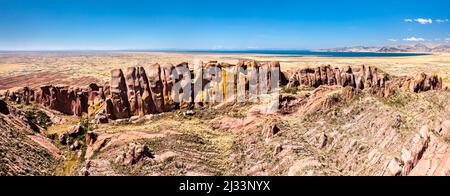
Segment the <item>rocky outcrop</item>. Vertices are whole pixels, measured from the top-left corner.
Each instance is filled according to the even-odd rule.
[[[9,114],[4,113],[1,108],[4,102],[0,99],[0,176],[28,176],[33,175],[38,176],[53,175],[57,164],[59,163],[57,153],[58,149],[46,138],[41,135],[36,133],[32,128],[38,126],[26,118],[19,109],[12,106],[5,106],[8,108]]]
[[[153,156],[148,147],[144,145],[133,143],[129,143],[128,147],[125,149],[124,153],[117,156],[115,160],[115,164],[128,165],[143,164],[146,158],[153,158]]]
[[[163,89],[164,107],[164,111],[171,111],[172,109],[176,109],[174,107],[174,104],[172,100],[172,90],[175,84],[175,79],[172,78],[172,73],[176,72],[175,71],[175,67],[172,65],[174,64],[164,64],[161,68],[161,75],[160,77],[162,81],[163,85]]]
[[[152,100],[153,107],[151,111],[149,112],[154,113],[161,113],[165,111],[164,94],[165,87],[164,84],[164,80],[160,77],[164,76],[165,78],[165,72],[162,72],[161,66],[157,63],[149,66],[149,70],[148,79],[150,84],[150,88],[151,96],[148,98]],[[170,99],[168,95],[168,100],[171,100]],[[171,86],[170,89],[172,88]]]
[[[382,97],[386,97],[391,96],[400,92],[412,92],[417,93],[432,90],[442,89],[442,78],[439,78],[436,74],[428,75],[424,73],[420,73],[417,77],[399,77],[395,78],[383,72],[376,67],[368,66],[369,67],[364,66],[354,69],[349,66],[342,68],[344,69],[333,68],[329,65],[323,65],[318,67],[301,69],[293,73],[290,77],[288,87],[312,87],[316,88],[322,85],[329,85],[327,86],[337,85],[345,87],[349,86],[353,88],[357,91],[366,89],[373,94]]]
[[[189,69],[188,63],[184,62],[175,66],[175,74],[171,77],[175,77],[175,85],[173,89],[173,95],[172,97],[175,104],[181,109],[191,109],[193,101],[192,97],[193,95],[192,83],[191,72]]]
[[[131,115],[130,105],[127,93],[127,87],[125,79],[122,70],[118,69],[111,70],[110,93],[110,98],[106,100],[106,113],[108,114],[109,118],[114,119],[129,118]]]
[[[13,101],[20,104],[21,103],[23,103],[27,105],[31,103],[29,102],[35,101],[35,92],[34,90],[27,87],[17,87],[6,91],[4,96],[8,98],[9,98],[10,101]]]
[[[354,95],[363,90],[380,97],[388,97],[403,92],[410,92],[417,93],[432,90],[442,89],[442,79],[435,74],[429,75],[422,73],[415,77],[392,77],[375,67],[370,66],[334,68],[329,65],[324,65],[312,68],[306,68],[295,71],[277,72],[281,67],[279,62],[239,61],[236,65],[211,61],[207,63],[198,62],[194,70],[189,70],[188,63],[181,63],[175,66],[168,64],[161,66],[157,63],[144,67],[128,67],[125,74],[121,69],[115,69],[111,71],[111,80],[102,86],[95,84],[91,84],[85,89],[74,87],[49,85],[40,87],[39,89],[21,88],[11,89],[5,92],[6,97],[15,102],[28,104],[34,102],[66,114],[80,116],[86,113],[90,116],[95,116],[97,123],[107,123],[109,118],[113,120],[159,113],[180,109],[191,110],[195,107],[209,107],[224,103],[240,101],[265,102],[265,98],[272,99],[268,95],[277,92],[279,86],[286,84],[288,88],[306,87],[315,88],[322,86],[339,86],[344,87],[340,95],[333,97],[339,99],[326,99],[324,104],[330,107],[341,100],[350,100]]]
[[[11,90],[6,92],[6,96],[12,101],[19,103],[29,104],[32,102],[36,102],[50,109],[58,111],[65,114],[78,116],[82,116],[83,114],[88,112],[88,95],[87,90],[82,89],[74,87],[62,86],[45,85],[36,90],[28,88],[29,87],[11,89]]]
[[[151,91],[151,86],[149,82],[150,77],[148,77],[143,67],[133,67],[128,69],[126,79],[128,91],[128,98],[129,98],[131,114],[134,116],[142,116],[146,114],[152,114],[157,113],[156,108],[154,102],[152,98],[153,93]]]

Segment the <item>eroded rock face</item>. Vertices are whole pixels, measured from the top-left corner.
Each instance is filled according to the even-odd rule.
[[[402,77],[394,78],[372,66],[365,67],[364,65],[355,69],[349,66],[345,67],[342,69],[336,68],[332,69],[330,65],[325,66],[323,65],[318,67],[301,69],[293,73],[289,79],[288,87],[296,87],[303,86],[316,88],[322,85],[329,85],[327,86],[337,85],[345,87],[349,86],[355,89],[356,91],[368,89],[371,93],[380,97],[386,97],[394,95],[400,91],[407,92],[414,92],[416,93],[425,91],[442,89],[442,78],[439,78],[436,74],[428,75],[424,73],[419,74],[417,77]]]
[[[6,90],[5,96],[9,98],[9,100],[13,101],[17,103],[23,103],[27,105],[31,103],[29,102],[35,101],[35,92],[34,90],[27,87],[17,87],[19,88],[14,88],[7,91]]]
[[[188,63],[184,62],[175,66],[176,74],[171,77],[175,77],[175,85],[172,92],[174,93],[172,97],[173,97],[174,101],[178,106],[179,104],[180,109],[191,109],[192,104],[193,102],[193,98],[192,100],[193,95],[192,82],[191,73],[188,66]]]
[[[130,105],[127,93],[127,88],[124,76],[122,70],[119,69],[115,69],[110,72],[112,77],[110,83],[110,98],[106,102],[107,106],[106,107],[106,111],[110,119],[116,119],[129,118],[131,115]]]
[[[254,61],[249,61],[246,66],[247,68],[248,88],[247,90],[249,91],[249,101],[257,101],[257,96],[259,93],[259,68],[260,66],[258,62]]]
[[[161,79],[162,74],[165,78],[165,72],[163,73],[160,65],[156,63],[157,64],[150,65],[149,68],[148,78],[150,85],[151,97],[150,97],[153,103],[153,107],[151,111],[153,113],[161,113],[165,111],[164,94],[165,87],[164,86],[164,82],[162,78]],[[169,87],[170,89],[173,87]]]
[[[274,93],[271,91],[287,82],[285,77],[289,77],[288,88],[302,87],[339,86],[344,87],[341,94],[333,97],[339,99],[326,99],[323,107],[331,106],[342,100],[350,100],[359,92],[363,90],[380,97],[388,97],[403,92],[422,92],[432,90],[442,89],[442,79],[435,74],[429,75],[422,73],[415,77],[392,77],[373,66],[363,66],[356,68],[348,66],[341,69],[325,65],[281,73],[271,72],[280,68],[280,62],[260,63],[253,61],[240,61],[237,65],[212,61],[205,64],[201,63],[197,66],[196,72],[191,72],[187,63],[181,63],[176,66],[169,64],[162,65],[154,64],[147,67],[128,67],[125,74],[119,69],[111,70],[111,80],[102,86],[95,84],[91,84],[85,89],[75,87],[46,85],[37,89],[21,88],[9,89],[3,96],[14,102],[29,104],[34,101],[46,107],[67,114],[82,116],[85,112],[90,116],[94,116],[98,123],[107,123],[109,118],[113,120],[164,112],[180,109],[191,110],[195,106],[203,107],[214,106],[222,102],[247,101],[256,101],[263,102],[264,95]],[[279,83],[273,83],[274,79],[278,79]]]
[[[128,93],[127,94],[129,99],[130,105],[130,109],[132,116],[142,116],[146,114],[153,114],[157,112],[155,106],[153,99],[152,101],[151,83],[149,83],[149,78],[146,73],[144,67],[131,67],[127,69],[126,80]]]
[[[141,93],[140,95],[141,88],[139,82],[140,75],[137,71],[136,67],[128,67],[126,73],[125,80],[126,78],[127,90],[127,94],[130,105],[130,111],[132,116],[139,116],[144,111],[141,111],[142,106],[141,97]]]
[[[46,86],[42,86],[37,90],[30,89],[26,87],[13,90],[7,93],[7,97],[12,101],[19,103],[29,104],[32,102],[36,102],[50,109],[58,111],[65,114],[71,115],[82,116],[83,114],[88,112],[88,94],[86,90],[74,87],[62,86],[56,86],[48,85]]]
[[[164,111],[170,111],[174,108],[173,105],[174,105],[172,97],[172,90],[175,83],[175,79],[173,78],[172,77],[172,73],[176,72],[175,67],[174,68],[173,64],[164,64],[161,68],[161,75],[160,77],[162,81],[163,85],[163,89],[164,107]]]

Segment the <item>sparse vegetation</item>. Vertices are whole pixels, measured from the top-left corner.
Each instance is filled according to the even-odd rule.
[[[31,108],[31,109],[26,110],[23,112],[25,117],[33,123],[45,129],[47,129],[52,123],[49,116],[44,112],[35,108]]]

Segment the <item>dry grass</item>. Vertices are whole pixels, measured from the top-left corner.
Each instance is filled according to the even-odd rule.
[[[67,120],[67,123],[61,124],[53,125],[49,127],[48,128],[46,133],[49,135],[56,134],[62,134],[67,132],[69,128],[70,127],[77,124],[79,121],[80,120],[76,117],[74,116],[64,115],[59,116]]]

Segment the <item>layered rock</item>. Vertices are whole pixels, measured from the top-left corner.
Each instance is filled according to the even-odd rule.
[[[45,85],[36,90],[28,88],[29,87],[11,89],[4,94],[12,101],[19,103],[29,104],[32,102],[36,102],[50,109],[58,111],[65,114],[71,115],[82,116],[83,114],[88,112],[88,94],[87,90],[82,89],[75,87],[61,86]]]
[[[46,85],[38,89],[20,88],[11,89],[5,92],[6,97],[15,102],[28,104],[34,102],[66,114],[80,116],[86,113],[90,116],[95,116],[96,121],[100,123],[107,123],[109,119],[119,119],[171,111],[177,109],[191,110],[194,106],[202,107],[238,101],[259,101],[266,102],[265,98],[272,100],[273,96],[265,96],[277,92],[279,86],[286,84],[288,88],[301,87],[340,86],[344,87],[342,99],[350,98],[360,91],[364,90],[380,97],[387,97],[402,92],[419,92],[442,89],[442,79],[435,74],[429,75],[422,73],[415,77],[392,77],[372,66],[355,68],[348,66],[341,69],[323,65],[318,67],[301,69],[296,71],[283,73],[279,72],[280,66],[279,62],[273,62],[239,61],[236,65],[211,61],[205,64],[198,62],[194,70],[189,70],[188,63],[181,63],[175,66],[168,64],[161,66],[157,63],[146,67],[128,67],[125,74],[119,69],[111,70],[111,80],[102,86],[95,84],[91,84],[85,89],[75,87]],[[334,100],[330,99],[326,104],[332,105]],[[285,80],[288,75],[289,81]]]
[[[171,77],[173,73],[175,75],[176,70],[173,64],[164,64],[161,68],[161,72],[160,76],[163,86],[164,109],[164,111],[170,111],[174,108],[174,104],[172,98],[172,90],[175,84],[175,79]]]
[[[143,67],[131,67],[127,69],[126,79],[127,87],[127,93],[130,104],[130,111],[132,115],[137,116],[142,116],[146,114],[153,114],[158,112],[156,107],[152,98],[153,93],[151,91],[151,86],[149,83],[149,78],[146,73]]]
[[[160,113],[165,111],[164,94],[164,82],[162,78],[160,77],[164,76],[165,78],[165,71],[163,74],[161,67],[157,62],[156,64],[150,65],[149,70],[148,78],[150,86],[151,95],[150,97],[152,101],[154,109],[153,107],[151,111],[153,113]]]
[[[130,143],[124,153],[116,157],[115,162],[117,164],[126,165],[130,165],[141,164],[148,158],[153,158],[153,156],[148,147],[144,145],[134,143]]]
[[[183,62],[175,66],[175,68],[176,72],[172,73],[174,79],[175,77],[175,84],[172,91],[173,95],[172,97],[174,102],[174,103],[178,104],[181,109],[187,109],[191,107],[193,102],[193,97],[192,99],[193,94],[192,83],[191,73],[188,66],[188,63]]]
[[[127,87],[125,79],[122,70],[118,69],[111,70],[110,93],[110,98],[106,100],[106,113],[108,114],[109,118],[114,119],[129,118],[131,115],[130,105],[127,93]]]
[[[31,103],[29,102],[35,101],[35,92],[34,90],[27,87],[18,87],[6,91],[4,96],[10,98],[8,99],[17,103],[23,103],[27,105]]]
[[[406,92],[413,92],[417,93],[431,90],[442,89],[442,78],[439,78],[436,74],[428,75],[424,73],[420,73],[416,78],[412,77],[402,77],[394,78],[374,67],[370,66],[367,67],[363,65],[359,68],[354,69],[349,66],[342,68],[344,69],[334,68],[334,69],[329,65],[324,65],[314,68],[305,68],[294,72],[289,79],[288,87],[312,87],[316,88],[322,85],[337,85],[345,87],[349,86],[358,90],[363,90],[367,89],[374,94],[380,97],[387,97],[395,94],[401,91]]]

